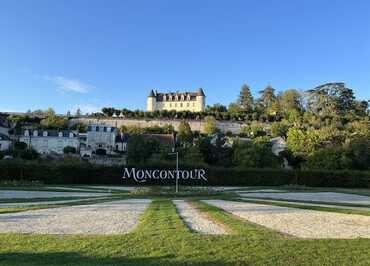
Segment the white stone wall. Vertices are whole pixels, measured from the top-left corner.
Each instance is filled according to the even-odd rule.
[[[44,154],[55,153],[59,154],[63,154],[63,149],[68,146],[74,147],[78,152],[79,148],[79,141],[77,137],[54,137],[46,136],[48,137],[38,136],[37,137],[33,136],[29,137],[25,136],[21,136],[18,141],[24,142],[30,147],[34,149],[38,152]]]
[[[161,102],[156,101],[155,97],[148,97],[147,100],[147,111],[152,112],[152,111],[161,110],[165,110],[169,111],[173,110],[178,111],[185,111],[200,112],[204,110],[205,108],[205,96],[196,96],[196,100],[187,100],[169,101],[159,101]]]
[[[128,126],[136,126],[144,128],[144,127],[159,126],[164,126],[170,124],[177,130],[179,124],[180,124],[181,120],[152,119],[137,119],[115,118],[98,119],[94,118],[75,118],[77,119],[72,119],[68,122],[72,125],[79,123],[87,124],[92,124],[103,123],[110,126],[114,126],[119,128],[123,125]],[[241,128],[247,124],[245,123],[229,121],[217,121],[217,126],[221,131],[225,132],[230,131],[235,134],[240,133]],[[204,125],[204,120],[187,120],[190,126],[193,131],[203,131]]]
[[[0,151],[6,151],[10,149],[11,143],[9,140],[0,140]]]

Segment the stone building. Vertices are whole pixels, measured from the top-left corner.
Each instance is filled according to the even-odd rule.
[[[6,135],[2,133],[0,133],[0,151],[6,151],[10,149],[11,145],[11,141],[9,137],[9,136]]]
[[[205,99],[206,97],[204,93],[203,89],[200,88],[197,92],[190,92],[160,93],[156,91],[151,90],[147,98],[147,111],[151,112],[155,111],[168,110],[183,111],[200,112],[205,109]]]
[[[88,126],[87,132],[86,151],[90,151],[94,154],[113,154],[116,147],[115,146],[116,141],[117,129],[114,127],[102,124],[92,124]]]
[[[41,154],[51,154],[49,153],[63,154],[63,149],[68,146],[75,148],[78,153],[80,144],[77,132],[72,131],[68,130],[46,130],[28,129],[24,129],[22,133],[19,137],[19,141],[26,143],[29,148],[32,148]]]

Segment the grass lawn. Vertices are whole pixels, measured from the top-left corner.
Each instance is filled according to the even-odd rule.
[[[232,235],[220,236],[201,235],[191,232],[183,223],[178,216],[174,206],[167,198],[153,201],[142,217],[141,222],[132,234],[117,236],[63,236],[41,235],[0,234],[0,265],[368,265],[370,260],[370,239],[342,240],[305,240],[293,238],[241,220],[216,208],[195,200],[195,205],[210,218],[227,226]]]

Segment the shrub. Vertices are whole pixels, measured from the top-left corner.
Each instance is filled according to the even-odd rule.
[[[341,171],[315,170],[310,170],[298,171],[279,169],[248,169],[213,167],[206,168],[208,182],[196,180],[180,180],[180,185],[203,185],[236,186],[250,186],[254,185],[263,186],[288,185],[301,185],[317,187],[366,187],[370,188],[370,172],[345,170]],[[0,161],[0,181],[3,182],[7,180],[23,180],[28,182],[37,181],[47,184],[118,184],[133,185],[138,184],[132,179],[122,179],[123,171],[123,166],[100,166],[82,162],[78,163],[52,162],[22,161],[15,160],[13,161]],[[145,166],[135,165],[136,168],[149,169],[175,169],[175,163],[168,163],[158,164],[158,162],[152,165],[146,164]],[[140,183],[140,185],[174,185],[174,180],[165,179],[155,180],[151,179],[144,183]],[[184,165],[180,165],[180,169],[192,169],[195,168]]]

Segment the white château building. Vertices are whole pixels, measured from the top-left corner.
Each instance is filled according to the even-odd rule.
[[[151,112],[155,111],[166,110],[171,111],[169,110],[181,111],[202,112],[205,108],[205,99],[206,97],[204,93],[203,89],[200,88],[197,92],[189,92],[159,93],[155,90],[151,90],[147,98],[147,111]]]
[[[80,144],[77,132],[72,131],[68,130],[45,130],[29,129],[25,129],[22,134],[19,138],[19,141],[27,144],[29,148],[35,149],[38,153],[45,154],[55,153],[58,154],[63,154],[63,149],[68,146],[73,147],[78,151]]]

